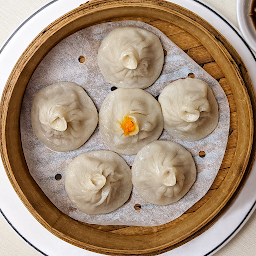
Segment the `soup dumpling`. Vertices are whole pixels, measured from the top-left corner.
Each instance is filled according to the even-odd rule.
[[[98,114],[94,104],[83,88],[74,83],[68,82],[58,82],[60,83],[53,84],[42,89],[37,93],[33,101],[31,112],[31,121],[34,132],[40,141],[52,150],[59,151],[68,151],[77,149],[86,142],[96,128],[98,121]]]
[[[98,52],[98,65],[106,81],[117,87],[130,88],[146,88],[153,84],[160,75],[164,61],[164,52],[159,38],[154,34],[144,29],[133,27],[121,27],[113,30],[103,39]]]
[[[164,127],[170,135],[182,140],[191,141],[199,140],[209,135],[216,127],[218,123],[218,104],[211,89],[208,84],[201,80],[193,78],[186,78],[177,80],[171,83],[164,88],[159,97],[158,100],[161,105],[164,118]]]
[[[196,169],[194,161],[190,153],[183,147],[179,144],[169,141],[154,141],[141,149],[136,156],[132,168],[132,181],[134,186],[141,197],[148,202],[158,205],[168,205],[177,201],[183,197],[189,190],[195,181],[196,179]]]
[[[114,152],[101,150],[102,151],[93,151],[81,154],[72,160],[68,166],[65,178],[65,189],[71,201],[78,209],[87,214],[102,214],[112,212],[124,204],[128,200],[132,190],[131,174],[131,170],[122,157],[115,153]]]
[[[99,127],[102,138],[111,149],[118,153],[128,155],[136,154],[143,146],[153,141],[158,139],[162,132],[163,128],[163,118],[160,105],[156,99],[152,95],[145,91],[140,89],[131,89],[119,88],[109,94],[105,99],[101,107],[99,115]]]

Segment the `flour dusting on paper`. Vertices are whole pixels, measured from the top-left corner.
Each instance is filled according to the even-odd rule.
[[[86,223],[106,225],[129,225],[150,226],[161,225],[171,221],[180,216],[205,195],[213,182],[217,174],[223,159],[228,138],[230,115],[229,106],[227,98],[219,83],[213,78],[161,32],[157,29],[145,23],[137,21],[119,21],[95,25],[76,32],[58,43],[44,58],[34,72],[26,89],[22,105],[20,122],[22,145],[26,161],[31,175],[45,194],[58,209],[75,219]],[[164,87],[174,80],[187,77],[189,73],[193,73],[195,77],[204,81],[211,87],[217,100],[219,108],[219,124],[212,134],[201,140],[194,142],[188,142],[175,139],[164,130],[160,138],[162,140],[170,140],[178,143],[185,147],[193,156],[197,169],[197,180],[188,193],[180,201],[168,206],[158,206],[145,202],[134,189],[128,202],[113,212],[102,215],[88,215],[78,210],[70,201],[64,188],[65,173],[68,165],[73,158],[84,152],[104,149],[110,150],[101,138],[98,127],[90,138],[83,146],[76,150],[68,152],[56,152],[49,149],[37,139],[32,130],[30,114],[32,102],[36,93],[41,89],[51,84],[62,81],[68,81],[76,83],[84,88],[95,104],[98,112],[104,99],[111,91],[112,85],[106,82],[97,65],[97,52],[103,38],[113,29],[125,26],[131,26],[143,28],[157,35],[167,53],[162,73],[156,82],[146,90],[154,96],[158,96]],[[135,156],[123,156],[128,165],[132,166]],[[80,56],[85,56],[85,62],[81,64],[78,60]],[[203,158],[199,157],[199,151],[204,151],[207,155]],[[134,209],[135,204],[141,204],[140,212]],[[58,180],[54,179],[56,174],[62,174],[62,179]]]

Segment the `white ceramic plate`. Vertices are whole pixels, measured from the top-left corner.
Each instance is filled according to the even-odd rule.
[[[252,49],[256,52],[256,29],[253,24],[252,19],[249,15],[249,14],[251,11],[252,4],[253,0],[238,0],[237,3],[237,16],[239,27],[245,39]]]
[[[53,235],[37,222],[20,200],[9,181],[2,165],[0,167],[0,208],[3,215],[14,229],[32,246],[44,255],[68,256],[73,255],[98,255],[98,254],[87,251],[67,243]],[[254,165],[252,172],[242,191],[226,213],[208,230],[199,236],[187,243],[177,248],[161,255],[178,256],[195,256],[212,255],[230,240],[240,229],[245,223],[255,209],[256,195],[256,188],[253,181],[256,180],[256,166]],[[84,3],[82,0],[54,0],[36,12],[19,27],[7,41],[0,51],[0,88],[2,91],[12,69],[20,56],[27,46],[35,37],[40,32],[49,24],[62,15]],[[231,25],[217,12],[211,9],[207,6],[195,0],[169,0],[180,5],[199,15],[210,23],[231,42],[233,46],[242,58],[250,74],[256,89],[256,64],[255,57],[246,43],[235,28]]]

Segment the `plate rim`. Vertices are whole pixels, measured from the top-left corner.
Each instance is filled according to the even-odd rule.
[[[42,8],[35,13],[30,16],[30,18],[23,22],[21,26],[20,24],[20,26],[16,31],[20,29],[20,27],[21,27],[27,22],[35,15],[43,9],[47,7],[53,3],[58,1],[60,0],[54,0],[47,4]],[[1,48],[0,53],[1,53],[3,49],[8,43],[12,38],[14,36],[15,32],[14,32],[4,45],[5,46]],[[200,2],[196,0],[192,0],[195,2],[196,2],[200,3],[198,4],[205,5]],[[210,10],[211,10],[208,6],[207,8]],[[228,25],[232,28],[232,25],[231,27],[229,23]],[[252,209],[254,207],[253,205]],[[224,21],[226,22],[225,19]],[[254,58],[255,60],[255,55]],[[251,208],[250,211],[252,210]],[[13,228],[15,229],[14,226]],[[17,230],[16,232],[18,232]],[[206,8],[206,5],[205,6]],[[219,14],[218,15],[219,17]]]

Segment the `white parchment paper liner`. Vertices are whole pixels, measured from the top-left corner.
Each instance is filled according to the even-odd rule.
[[[171,221],[180,216],[205,195],[213,182],[221,165],[227,144],[230,118],[229,113],[229,106],[227,98],[219,83],[213,78],[161,32],[157,29],[145,23],[137,21],[119,21],[95,25],[76,32],[60,42],[47,54],[36,69],[26,89],[22,105],[20,123],[22,144],[25,157],[30,173],[44,193],[57,208],[76,220],[93,224],[110,225],[130,225],[151,226],[160,225]],[[159,139],[164,140],[171,140],[181,144],[191,153],[195,161],[197,169],[197,180],[191,189],[180,201],[168,206],[157,206],[146,202],[138,196],[137,191],[133,189],[131,197],[128,202],[112,213],[101,215],[88,215],[81,212],[72,204],[67,195],[64,185],[65,173],[68,165],[73,158],[84,152],[103,149],[109,149],[102,140],[97,128],[89,140],[79,149],[69,152],[54,152],[41,143],[34,134],[32,129],[30,115],[32,102],[36,93],[41,89],[51,84],[62,81],[70,81],[76,83],[84,88],[99,110],[104,99],[111,91],[112,85],[106,83],[97,65],[97,52],[102,40],[112,29],[124,26],[131,26],[140,27],[152,32],[159,37],[167,53],[162,73],[156,82],[145,90],[157,97],[165,86],[174,80],[187,77],[189,73],[193,73],[195,77],[204,81],[211,87],[217,100],[219,108],[219,124],[212,134],[202,140],[194,142],[187,142],[172,138],[165,130]],[[135,156],[123,156],[131,167]],[[79,56],[85,56],[85,63],[78,62]],[[203,158],[199,157],[199,151],[204,151],[207,155]],[[134,204],[141,204],[141,210],[134,210]],[[55,180],[56,174],[62,174],[62,180]]]

